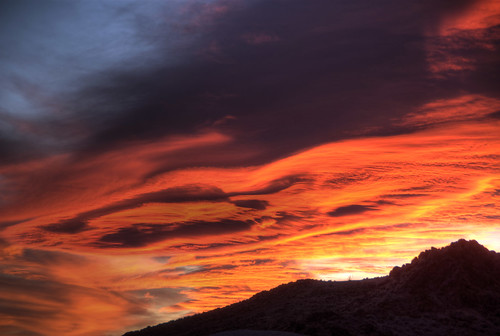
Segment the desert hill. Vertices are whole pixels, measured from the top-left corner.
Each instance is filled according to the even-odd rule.
[[[128,332],[123,336],[203,336],[231,330],[268,330],[292,332],[309,336],[388,335],[500,335],[500,254],[487,249],[474,240],[468,241],[462,239],[440,249],[433,248],[422,253],[409,264],[395,268],[385,277],[355,281],[333,282],[313,280],[301,280],[279,286],[269,291],[260,292],[249,299],[229,306],[136,331]]]

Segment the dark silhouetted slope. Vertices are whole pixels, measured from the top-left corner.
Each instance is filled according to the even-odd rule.
[[[331,282],[312,280],[302,280],[279,286],[269,291],[260,292],[249,299],[229,306],[125,334],[127,336],[151,336],[155,335],[196,336],[210,335],[221,331],[243,329],[288,331],[308,335],[475,335],[500,335],[500,254],[488,250],[475,241],[460,240],[440,249],[433,248],[422,253],[409,264],[395,268],[385,277],[357,281]]]

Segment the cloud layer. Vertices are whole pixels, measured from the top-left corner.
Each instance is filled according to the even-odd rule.
[[[72,336],[117,335],[125,331],[229,304],[282,283],[306,277],[341,280],[386,274],[391,267],[408,261],[420,250],[461,238],[474,238],[492,249],[500,249],[498,222],[500,189],[500,129],[498,87],[499,6],[493,1],[381,1],[228,0],[47,2],[3,1],[0,7],[0,42],[8,47],[0,54],[0,296],[0,333],[45,336],[59,334]]]

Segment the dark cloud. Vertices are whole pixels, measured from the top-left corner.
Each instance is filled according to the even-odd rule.
[[[0,134],[0,158],[2,158],[1,164],[16,163],[21,162],[36,158],[43,157],[43,148],[36,144],[31,143],[28,139],[21,139],[12,135],[4,133],[5,134]],[[0,112],[0,123],[2,118],[1,111]]]
[[[218,290],[223,288],[219,286],[203,286],[205,287],[200,287],[195,289],[191,289],[193,292],[209,290]]]
[[[0,231],[11,226],[17,225],[27,221],[31,219],[22,219],[24,220],[6,221],[0,221]]]
[[[301,182],[307,182],[311,180],[311,178],[304,174],[300,175],[291,175],[276,179],[270,182],[262,188],[254,190],[242,191],[235,192],[231,193],[228,193],[228,196],[253,195],[262,195],[273,194],[289,188],[294,185]]]
[[[59,109],[72,112],[59,120],[54,113],[45,113],[30,121],[31,125],[50,124],[45,136],[64,133],[67,141],[58,143],[57,147],[76,150],[83,156],[121,146],[132,139],[152,140],[168,134],[191,133],[204,127],[215,127],[239,136],[233,146],[260,145],[261,153],[250,161],[260,162],[320,143],[363,133],[363,129],[385,129],[389,118],[397,118],[424,103],[460,90],[488,91],[498,67],[491,50],[473,50],[464,43],[455,53],[475,52],[480,57],[476,72],[465,74],[461,81],[443,76],[439,79],[429,77],[425,32],[438,26],[444,16],[458,13],[476,1],[414,1],[410,4],[395,0],[374,3],[366,0],[344,1],[321,0],[312,2],[273,0],[269,1],[244,1],[228,4],[225,13],[217,13],[206,8],[213,5],[195,1],[190,10],[180,10],[174,5],[151,1],[137,7],[132,2],[98,7],[95,3],[65,4],[50,1],[50,6],[24,1],[20,4],[3,5],[5,32],[0,38],[3,42],[14,39],[37,42],[46,48],[41,62],[39,54],[18,45],[8,50],[9,58],[0,59],[8,69],[17,68],[39,91],[43,86],[40,74],[55,73],[52,63],[46,62],[52,56],[68,69],[87,69],[70,73],[76,88],[67,94],[61,94],[67,81],[54,80],[58,85],[45,94],[50,104],[34,99],[35,95],[25,95],[31,104],[52,112]],[[10,132],[0,150],[7,157],[16,153],[41,152],[33,138],[15,136]],[[178,162],[163,169],[210,163],[211,158],[207,156],[200,161]],[[104,29],[103,37],[92,39],[91,33],[99,27]],[[80,40],[82,45],[72,52],[69,41]],[[224,165],[238,165],[240,158],[226,159]],[[61,22],[40,30],[43,22],[54,22],[59,17]],[[12,90],[12,76],[4,76],[8,90]],[[106,50],[88,48],[97,43],[109,46]],[[150,13],[161,13],[162,21],[148,17]],[[116,41],[133,41],[134,48]],[[390,129],[395,133],[409,131],[405,129]],[[88,12],[100,13],[96,15],[82,15]],[[25,60],[22,64],[11,60]],[[74,140],[70,134],[79,134]]]
[[[260,265],[272,263],[276,261],[275,259],[265,258],[267,259],[262,259],[256,258],[258,259],[246,260],[241,260],[242,262],[251,264],[252,265]]]
[[[234,204],[239,207],[248,208],[258,210],[265,210],[269,204],[267,201],[261,200],[237,200],[232,202]]]
[[[421,185],[423,186],[418,186],[406,188],[403,188],[396,191],[405,192],[424,191],[428,191],[432,189],[434,187],[430,185]]]
[[[398,193],[396,194],[386,194],[381,196],[383,197],[400,199],[410,198],[414,198],[428,196],[428,194],[414,193]]]
[[[328,184],[340,188],[350,184],[356,183],[367,180],[368,179],[372,176],[370,173],[361,171],[360,172],[356,172],[342,173],[338,174],[335,178],[324,181]]]
[[[259,241],[275,240],[285,235],[283,234],[274,234],[276,235],[264,236],[260,235],[257,237]]]
[[[25,329],[20,327],[10,326],[0,326],[0,334],[4,335],[15,336],[44,336],[44,334],[43,334]]]
[[[91,110],[77,111],[79,102],[70,95],[80,96],[87,86],[85,77],[96,75],[101,71],[108,71],[119,64],[125,68],[131,69],[131,60],[151,59],[152,44],[139,38],[135,31],[134,18],[152,10],[153,2],[146,3],[132,11],[129,1],[119,3],[85,2],[65,2],[50,0],[43,3],[31,0],[5,1],[0,2],[0,43],[6,46],[0,56],[0,128],[2,135],[0,142],[0,154],[4,163],[30,159],[77,147],[91,135],[87,128],[93,120],[107,117],[93,115]],[[89,100],[106,101],[96,96]],[[100,112],[111,112],[104,107]],[[89,105],[90,101],[86,100],[84,105]]]
[[[68,294],[76,287],[50,280],[29,279],[17,276],[0,273],[0,286],[4,293],[8,293],[9,296],[22,298],[25,297],[36,297],[41,301],[56,302],[62,305],[71,303]],[[21,299],[18,300],[12,299],[8,302],[4,299],[1,300],[6,303],[0,306],[0,314],[5,316],[32,317],[43,319],[53,317],[61,311],[62,307],[54,309],[48,306],[43,309],[42,305],[38,306],[34,305],[32,301],[27,299],[25,301]]]
[[[211,186],[189,185],[187,186],[170,188],[156,192],[146,193],[133,198],[120,201],[107,206],[82,213],[73,218],[56,223],[42,226],[44,230],[52,232],[61,233],[74,234],[89,229],[87,223],[89,220],[121,211],[136,208],[148,203],[179,203],[190,202],[211,201],[215,202],[227,200],[227,195],[221,189]]]
[[[304,218],[304,217],[284,211],[278,211],[272,218],[277,221],[278,224],[282,224],[287,222],[290,221],[299,220]]]
[[[495,119],[500,119],[500,111],[495,111],[497,112],[494,112],[488,115],[487,117]]]
[[[181,251],[188,250],[207,250],[220,248],[222,247],[233,246],[242,243],[236,242],[227,242],[223,243],[213,243],[199,244],[187,243],[178,245],[174,245],[170,248]]]
[[[0,254],[6,247],[10,246],[9,242],[1,237],[0,238]]]
[[[189,148],[176,151],[167,155],[161,155],[156,158],[158,167],[144,176],[144,180],[148,180],[166,172],[191,166],[206,166],[209,162],[211,167],[229,167],[236,166],[244,160],[254,161],[254,156],[260,152],[248,145],[242,144],[234,147],[230,147],[226,144],[211,144],[205,146],[201,145],[195,148]]]
[[[199,269],[189,273],[204,273],[217,271],[221,271],[232,270],[238,267],[236,265],[226,264],[225,265],[209,266],[204,266]]]
[[[321,235],[322,237],[325,236],[347,236],[356,235],[360,233],[366,232],[368,230],[365,228],[358,228],[360,229],[356,229],[341,231],[335,232],[323,235]]]
[[[156,257],[152,257],[152,259],[159,263],[166,263],[172,258],[169,256],[154,256]]]
[[[396,203],[394,203],[394,202],[381,199],[382,200],[378,200],[372,203],[379,205],[396,205]]]
[[[399,115],[402,106],[418,106],[420,102],[433,98],[433,94],[423,80],[427,70],[423,32],[426,27],[438,24],[442,14],[450,12],[449,1],[423,2],[415,3],[414,13],[399,1],[387,1],[376,5],[367,1],[317,1],[310,3],[295,0],[286,2],[287,11],[282,11],[283,1],[260,1],[231,6],[227,12],[203,27],[205,33],[196,46],[201,56],[192,58],[190,63],[156,69],[148,73],[114,74],[97,84],[91,95],[107,86],[112,88],[110,96],[138,97],[116,124],[112,123],[98,138],[99,145],[132,135],[147,137],[174,131],[186,131],[194,126],[218,120],[229,114],[236,116],[231,126],[246,131],[253,128],[263,141],[277,144],[268,148],[282,152],[328,139],[327,133],[345,134],[361,127],[360,122],[368,124],[383,122],[381,118]],[[264,45],[249,45],[243,37],[254,34],[277,37]],[[460,8],[473,1],[465,1],[454,9]]]
[[[35,263],[39,265],[62,265],[64,264],[79,265],[83,264],[87,262],[85,257],[65,252],[34,249],[26,248],[28,249],[24,249],[21,257],[24,261],[29,262]]]
[[[87,220],[91,219],[93,217],[83,217],[82,219],[78,218],[63,221],[43,226],[41,228],[47,231],[56,233],[73,234],[88,230]]]
[[[311,218],[311,214],[307,211],[304,212],[298,211],[291,213],[284,211],[278,211],[272,216],[264,216],[256,218],[255,219],[256,222],[261,223],[265,221],[272,221],[276,222],[271,226],[277,229],[282,228],[289,226],[293,226],[299,221],[303,221]],[[265,240],[270,240],[275,239],[281,236],[281,233],[276,235],[266,236],[263,235],[258,237],[260,241]],[[304,224],[300,227],[305,230],[310,229],[318,224]]]
[[[39,305],[35,304],[30,305],[26,302],[18,300],[10,300],[2,299],[2,305],[0,305],[0,314],[5,316],[6,315],[21,316],[28,319],[32,319],[34,318],[39,319],[43,319],[54,318],[58,311],[54,309],[47,308],[45,309]]]
[[[339,207],[327,213],[329,216],[336,217],[355,215],[363,213],[369,211],[374,211],[378,210],[376,207],[363,205],[354,204],[352,205],[351,205]]]
[[[129,248],[146,246],[146,245],[174,238],[191,237],[195,237],[211,235],[218,235],[244,231],[250,229],[254,222],[250,220],[244,221],[228,219],[211,222],[203,221],[194,221],[181,223],[163,224],[136,224],[132,226],[121,228],[115,232],[102,236],[96,244],[99,247],[108,247]]]
[[[55,223],[41,226],[43,230],[56,233],[75,234],[90,229],[87,222],[93,219],[121,211],[136,208],[148,203],[175,203],[198,202],[231,202],[229,197],[249,195],[262,195],[276,193],[290,187],[299,182],[308,181],[308,179],[302,175],[294,175],[277,179],[270,182],[262,188],[253,190],[249,190],[226,193],[219,188],[214,186],[198,185],[190,185],[165,189],[160,191],[142,194],[130,199],[119,201],[107,206],[81,213],[72,218]],[[264,209],[269,204],[265,201],[253,200],[247,201],[238,201],[232,202],[238,206],[257,209]]]

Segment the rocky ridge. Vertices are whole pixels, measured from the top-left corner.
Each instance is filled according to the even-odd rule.
[[[410,263],[394,269],[385,277],[355,281],[333,282],[313,280],[301,280],[279,286],[269,291],[260,292],[249,299],[229,306],[136,331],[128,332],[123,336],[201,336],[229,330],[247,329],[284,331],[313,336],[387,335],[500,335],[500,254],[487,249],[474,240],[468,241],[462,239],[443,248],[424,251]]]

